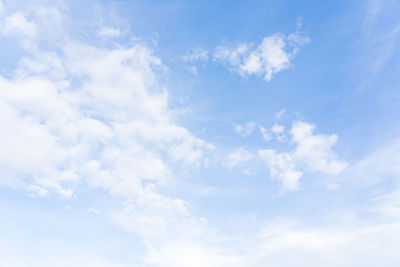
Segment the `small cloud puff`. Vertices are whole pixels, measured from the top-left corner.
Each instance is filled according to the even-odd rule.
[[[254,122],[249,122],[247,123],[242,125],[238,124],[237,123],[234,127],[234,132],[238,134],[242,137],[246,137],[252,134],[256,125]]]
[[[297,52],[299,47],[309,43],[309,38],[306,36],[302,36],[296,33],[286,36],[282,34],[275,34],[264,38],[260,44],[255,49],[251,49],[252,45],[247,43],[243,43],[234,48],[219,46],[214,52],[214,60],[228,65],[230,69],[237,72],[241,75],[262,75],[266,81],[270,81],[274,75],[281,71],[289,68],[294,57]],[[287,49],[289,45],[291,49]]]

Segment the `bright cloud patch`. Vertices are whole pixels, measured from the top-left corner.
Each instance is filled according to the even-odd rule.
[[[233,70],[237,72],[241,75],[253,75],[263,76],[266,81],[270,81],[278,72],[287,69],[291,66],[291,62],[298,50],[298,47],[306,44],[309,42],[309,38],[295,34],[292,34],[287,37],[282,34],[276,34],[267,37],[266,36],[256,48],[252,48],[252,45],[245,43],[241,44],[236,47],[219,46],[214,52],[214,60],[228,65]]]
[[[123,196],[138,203],[135,207],[139,209],[150,206],[158,202],[183,211],[182,204],[178,201],[164,197],[157,192],[157,186],[166,186],[173,172],[174,166],[197,166],[201,165],[208,151],[213,148],[210,144],[193,136],[188,130],[174,123],[168,103],[168,92],[159,86],[155,71],[161,67],[161,62],[145,44],[135,44],[129,47],[121,47],[110,49],[98,48],[75,40],[51,44],[57,47],[60,53],[38,49],[27,49],[27,56],[23,58],[12,77],[0,77],[0,133],[0,156],[1,184],[16,187],[21,187],[35,194],[42,195],[57,194],[67,198],[73,197],[79,185],[85,184],[93,188],[101,188],[113,195]],[[34,37],[37,26],[18,13],[2,18],[2,34],[21,38],[30,38],[30,42],[40,44]],[[116,36],[116,32],[110,28],[104,28],[100,34],[110,36]],[[54,24],[61,23],[55,19]]]
[[[15,13],[6,17],[4,20],[3,25],[0,25],[0,32],[1,32],[6,35],[11,35],[25,37],[23,36],[31,37],[35,36],[37,32],[37,29],[36,24],[31,22],[27,20],[23,14],[19,13]],[[0,7],[0,13],[1,11],[1,5]]]
[[[330,149],[337,141],[338,137],[335,135],[314,135],[313,132],[315,126],[304,122],[296,122],[291,129],[292,140],[297,146],[292,156],[300,163],[305,165],[308,170],[313,171],[319,171],[330,174],[339,174],[347,165],[343,162],[338,160],[336,154]]]
[[[211,146],[203,141],[192,136],[187,130],[172,123],[169,114],[166,92],[161,91],[157,92],[157,83],[153,71],[153,67],[161,64],[146,47],[140,45],[108,51],[84,45],[71,44],[63,47],[65,55],[59,71],[69,76],[62,79],[51,76],[47,78],[37,75],[33,69],[26,78],[0,79],[1,90],[2,128],[1,139],[2,155],[1,160],[9,174],[16,177],[27,177],[22,182],[28,186],[33,185],[68,196],[72,196],[74,187],[84,178],[89,184],[109,190],[115,194],[140,195],[144,188],[141,183],[142,178],[158,184],[164,183],[170,173],[167,160],[181,164],[200,164],[205,152]],[[79,86],[71,86],[72,78],[81,81]],[[27,71],[29,66],[24,66]]]
[[[308,171],[313,172],[317,171],[322,173],[335,175],[343,171],[347,165],[345,162],[338,160],[336,154],[333,152],[331,147],[337,142],[337,135],[332,135],[312,134],[315,126],[306,122],[294,122],[290,132],[291,136],[291,143],[295,144],[294,150],[287,152],[278,152],[272,149],[260,149],[256,152],[250,152],[244,148],[240,148],[227,156],[227,166],[231,169],[237,165],[240,165],[246,162],[252,161],[256,164],[260,162],[266,165],[269,170],[270,177],[281,182],[281,188],[282,192],[298,190],[299,181],[304,172]],[[283,141],[285,129],[283,125],[274,125],[271,131],[275,134],[278,141]],[[261,133],[264,139],[268,141],[272,138],[267,133],[264,127],[260,127]]]
[[[399,266],[400,228],[400,142],[396,115],[399,109],[396,84],[397,54],[393,52],[399,31],[398,10],[394,2],[366,5],[368,12],[364,27],[371,39],[362,45],[374,51],[381,41],[390,44],[381,57],[365,52],[365,62],[376,60],[385,72],[378,72],[380,86],[352,92],[357,86],[343,67],[343,62],[353,62],[351,47],[358,47],[360,29],[350,23],[348,28],[335,30],[352,11],[345,9],[357,4],[332,4],[328,10],[317,0],[311,5],[297,6],[313,39],[312,54],[283,81],[272,83],[226,80],[213,63],[220,64],[243,76],[258,76],[269,82],[279,73],[291,68],[299,50],[310,42],[310,38],[301,34],[302,18],[297,18],[297,32],[287,35],[265,33],[294,27],[293,3],[285,3],[289,8],[271,8],[270,3],[250,2],[225,5],[196,1],[105,1],[4,1],[0,1],[0,150],[0,266],[157,267],[209,267],[364,266]],[[340,132],[346,146],[335,147],[339,139],[336,134],[321,133],[314,124],[297,119],[305,117],[326,122],[336,132]],[[246,38],[250,36],[266,36],[262,39],[205,50],[228,38]],[[266,8],[278,14],[271,14],[276,24],[268,23]],[[364,134],[362,142],[352,142]],[[352,96],[344,101],[340,96]]]
[[[122,35],[121,31],[119,29],[108,27],[103,27],[99,32],[99,36],[108,37],[118,37]]]

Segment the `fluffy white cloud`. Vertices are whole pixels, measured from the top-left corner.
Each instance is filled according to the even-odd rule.
[[[95,212],[107,216],[124,229],[137,235],[148,249],[159,248],[171,238],[186,238],[205,235],[208,222],[191,214],[186,201],[161,193],[174,182],[174,170],[178,168],[188,168],[200,166],[206,161],[212,145],[194,136],[185,128],[175,123],[174,110],[169,106],[168,91],[158,83],[157,71],[164,69],[162,63],[144,43],[134,44],[128,47],[101,48],[66,38],[61,42],[54,42],[41,35],[40,39],[31,34],[28,25],[36,25],[40,29],[45,21],[29,22],[19,16],[17,20],[6,17],[0,24],[8,25],[4,33],[18,41],[26,51],[26,55],[19,63],[13,75],[8,77],[0,76],[0,164],[0,185],[23,189],[37,196],[55,196],[65,198],[80,198],[81,188],[100,189],[121,202],[122,208],[114,207],[107,211],[99,209]],[[42,47],[56,47],[55,51],[39,49],[41,42],[52,42]],[[95,266],[115,266],[110,263],[93,260]],[[30,37],[29,48],[23,44]],[[102,33],[110,37],[110,31]],[[41,17],[35,13],[32,18]],[[183,231],[184,236],[177,235]]]
[[[73,186],[63,190],[61,184],[75,183],[86,177],[90,185],[102,187],[115,193],[128,195],[133,193],[137,194],[142,190],[141,179],[147,179],[160,183],[164,182],[170,172],[166,160],[184,164],[200,164],[206,150],[212,148],[209,144],[192,136],[186,129],[172,123],[169,115],[167,94],[163,91],[157,92],[157,84],[152,68],[160,63],[145,46],[140,45],[108,51],[80,44],[70,44],[63,48],[65,55],[63,68],[70,80],[48,79],[38,75],[36,69],[32,69],[28,78],[10,80],[2,77],[0,82],[2,89],[0,93],[2,114],[0,123],[5,130],[1,132],[1,152],[0,159],[7,168],[9,174],[18,177],[30,177],[32,183],[38,186],[70,194]],[[71,79],[83,79],[79,87],[71,86]]]
[[[163,226],[168,228],[174,225],[202,225],[201,220],[192,216],[187,210],[187,203],[179,199],[165,196],[159,190],[172,182],[174,167],[200,166],[213,146],[194,136],[185,128],[175,123],[168,101],[168,92],[158,84],[156,73],[162,66],[161,62],[145,44],[110,49],[100,48],[73,40],[51,43],[51,47],[56,47],[59,53],[39,49],[38,40],[31,38],[33,46],[26,51],[27,56],[22,59],[12,77],[0,77],[0,139],[0,185],[26,189],[31,194],[42,196],[55,194],[67,198],[76,196],[77,187],[83,185],[92,188],[100,188],[114,196],[122,197],[126,202],[122,211],[112,211],[112,218],[123,227],[138,234],[145,240],[150,240],[155,227],[161,229],[156,233],[165,233]],[[23,39],[33,37],[30,33],[34,24],[19,15],[5,18],[3,32],[15,37]],[[39,41],[49,41],[44,37]],[[42,22],[36,21],[40,27]]]
[[[338,160],[336,155],[331,148],[337,142],[337,135],[312,134],[315,126],[306,122],[299,121],[294,123],[290,131],[291,135],[291,143],[295,144],[295,148],[291,151],[287,152],[280,152],[270,149],[260,149],[255,152],[250,152],[244,148],[240,148],[227,156],[226,165],[230,170],[235,166],[254,161],[254,166],[258,166],[259,161],[266,165],[270,173],[270,177],[281,182],[281,193],[298,189],[299,180],[304,172],[318,172],[326,174],[334,175],[343,171],[347,165],[345,162]],[[274,125],[271,130],[276,136],[279,141],[286,141],[284,134],[285,128],[281,125]],[[260,128],[262,134],[265,140],[270,140],[270,135],[266,132],[265,128]]]
[[[320,171],[329,174],[337,174],[344,170],[346,163],[338,160],[336,154],[332,151],[331,147],[336,143],[338,138],[337,135],[325,135],[321,134],[315,135],[313,133],[315,126],[305,122],[296,122],[291,129],[292,141],[297,145],[295,151],[293,152],[293,156],[296,161],[304,165],[309,171]]]
[[[30,193],[42,196],[56,194],[67,198],[77,196],[77,186],[102,189],[123,203],[120,210],[106,211],[89,207],[89,212],[110,215],[112,220],[127,230],[140,236],[145,246],[143,266],[200,266],[204,267],[223,266],[326,266],[376,266],[385,262],[386,266],[399,266],[398,253],[400,230],[398,222],[370,225],[360,221],[351,228],[330,226],[313,228],[280,221],[267,225],[260,231],[236,235],[223,228],[224,234],[217,233],[205,220],[190,213],[188,203],[162,191],[171,183],[174,169],[202,164],[213,147],[176,123],[168,102],[168,91],[158,84],[157,69],[162,68],[162,63],[145,44],[136,44],[128,47],[102,48],[65,39],[60,43],[53,44],[57,51],[42,51],[37,46],[27,51],[29,55],[22,59],[14,75],[0,78],[0,184],[25,189]],[[313,172],[335,175],[342,172],[346,164],[338,159],[332,148],[337,141],[337,135],[314,134],[315,126],[305,122],[295,122],[290,131],[292,150],[285,152],[269,149],[259,149],[253,152],[241,147],[229,155],[224,163],[229,169],[254,161],[268,168],[271,178],[280,182],[282,191],[297,190],[302,173]],[[220,51],[230,64],[240,69],[243,73],[264,75],[267,80],[289,66],[298,46],[307,43],[309,39],[296,36],[274,35],[254,49],[245,44],[232,50]],[[10,266],[127,266],[121,263],[75,251],[72,257],[66,257],[64,248],[60,256],[46,251],[44,261],[36,256],[17,257],[7,251],[1,261]],[[387,177],[400,177],[398,164],[399,146],[394,144],[388,149],[382,150],[352,166],[346,175],[352,175],[377,183]],[[23,17],[6,16],[1,20],[2,30],[7,36],[36,39],[33,28],[43,29],[41,24]],[[399,195],[396,191],[376,199],[376,205],[370,210],[398,220]],[[236,128],[239,134],[247,136],[254,131],[255,123],[249,123]],[[284,126],[277,125],[270,132],[280,137],[285,131]],[[270,138],[268,130],[259,128],[265,139]],[[9,247],[8,239],[0,245],[3,250]],[[288,52],[289,45],[295,48]]]
[[[271,36],[265,37],[259,45],[254,50],[250,44],[244,43],[240,44],[236,47],[232,48],[228,47],[217,47],[214,53],[214,60],[227,64],[233,70],[242,75],[253,75],[251,74],[262,75],[266,81],[270,81],[274,75],[283,70],[288,69],[291,65],[291,61],[298,50],[298,47],[306,44],[310,41],[308,37],[295,34],[291,34],[287,37],[282,34],[275,34]],[[291,51],[286,47],[289,45],[292,49]]]
[[[37,28],[36,24],[30,21],[28,21],[24,15],[20,13],[15,13],[11,15],[6,17],[5,17],[0,29],[0,32],[5,35],[11,35],[23,37],[34,37],[37,33]],[[0,4],[0,13],[2,8]]]
[[[258,150],[258,156],[260,160],[266,163],[270,172],[270,177],[277,180],[281,181],[281,191],[283,192],[296,190],[298,187],[298,182],[301,176],[302,176],[302,172],[296,170],[296,166],[293,157],[290,153],[278,153],[273,150]]]

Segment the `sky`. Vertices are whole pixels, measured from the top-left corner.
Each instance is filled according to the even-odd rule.
[[[400,2],[393,0],[345,1],[214,1],[152,0],[148,1],[0,0],[0,266],[31,267],[75,266],[80,267],[218,267],[399,266],[400,227]]]

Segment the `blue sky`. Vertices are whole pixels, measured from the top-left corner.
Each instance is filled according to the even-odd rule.
[[[396,1],[197,1],[1,1],[0,6],[0,266],[94,266],[99,267],[152,266],[201,267],[272,266],[399,266],[398,249],[400,245],[400,52],[400,4]]]

